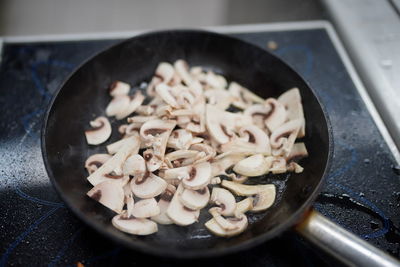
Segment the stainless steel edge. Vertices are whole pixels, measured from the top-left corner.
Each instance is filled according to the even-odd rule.
[[[400,78],[399,74],[400,68],[400,18],[389,2],[389,0],[323,0],[322,2],[328,11],[340,35],[341,39],[345,44],[356,67],[365,85],[368,92],[379,112],[391,136],[398,148],[400,147]]]
[[[400,266],[400,262],[391,256],[380,250],[334,223],[329,220],[319,213],[313,210],[303,222],[296,227],[296,231],[308,240],[325,251],[344,263],[349,266],[367,266],[371,267],[376,266]]]

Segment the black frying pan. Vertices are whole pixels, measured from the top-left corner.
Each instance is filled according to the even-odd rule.
[[[42,148],[45,165],[51,181],[62,198],[78,217],[104,235],[130,248],[144,252],[168,257],[185,258],[207,257],[221,255],[249,248],[273,238],[282,232],[292,227],[302,220],[318,193],[329,166],[332,150],[331,130],[322,106],[308,84],[290,67],[281,60],[262,49],[237,39],[222,35],[203,31],[164,31],[141,35],[123,42],[98,54],[79,67],[68,79],[55,95],[47,113],[42,135]],[[292,87],[298,87],[301,93],[306,121],[306,136],[303,140],[309,152],[309,157],[300,161],[305,171],[300,174],[290,174],[260,177],[255,183],[274,183],[278,189],[277,202],[265,213],[249,215],[250,224],[247,230],[238,236],[230,238],[220,238],[209,234],[202,224],[211,217],[205,209],[201,212],[200,222],[187,227],[159,225],[159,231],[155,234],[143,237],[129,235],[119,231],[111,225],[112,212],[85,195],[92,186],[86,181],[87,173],[84,167],[85,159],[90,155],[105,150],[102,148],[87,146],[84,133],[89,121],[95,117],[104,114],[106,105],[111,100],[106,90],[112,81],[119,80],[125,81],[137,86],[143,81],[149,81],[158,63],[162,61],[172,62],[181,58],[187,60],[190,65],[199,65],[217,72],[247,87],[263,98],[276,97]],[[115,121],[113,133],[109,143],[119,138]],[[306,231],[309,223],[297,228]]]

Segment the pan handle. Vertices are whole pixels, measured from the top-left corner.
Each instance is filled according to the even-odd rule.
[[[295,227],[296,231],[311,242],[347,265],[352,266],[400,266],[400,262],[391,256],[380,250],[353,234],[347,231],[335,223],[331,221],[315,210],[311,210],[304,220]]]

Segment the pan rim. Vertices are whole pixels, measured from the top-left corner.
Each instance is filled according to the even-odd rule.
[[[130,38],[123,40],[111,45],[89,57],[78,65],[64,80],[52,97],[44,116],[41,131],[41,152],[43,160],[48,177],[60,198],[63,200],[66,205],[79,219],[102,235],[116,243],[145,254],[149,254],[166,258],[185,259],[218,257],[240,251],[247,250],[260,244],[276,237],[285,231],[290,229],[300,221],[306,212],[312,205],[321,189],[326,177],[330,170],[333,153],[333,136],[331,123],[326,110],[322,104],[318,96],[305,78],[292,68],[286,61],[264,49],[238,38],[228,35],[205,30],[193,29],[172,29],[168,30],[152,31],[136,35]],[[88,219],[80,210],[75,207],[63,193],[55,179],[47,157],[46,142],[47,124],[55,102],[59,94],[74,74],[85,65],[96,57],[119,45],[132,41],[137,38],[142,38],[150,35],[165,34],[168,33],[176,33],[207,34],[230,39],[244,43],[268,54],[284,64],[304,82],[314,95],[322,111],[326,123],[328,135],[328,154],[323,174],[318,183],[310,194],[306,201],[281,224],[269,231],[235,245],[229,247],[188,251],[184,253],[175,249],[167,249],[163,250],[141,243],[137,243],[118,238],[111,233],[101,228],[100,224],[96,223],[92,220]]]

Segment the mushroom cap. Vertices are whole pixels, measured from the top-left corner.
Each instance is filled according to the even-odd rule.
[[[99,117],[98,117],[94,120],[90,122],[91,127],[93,127],[92,129],[88,130],[85,131],[85,135],[86,137],[87,143],[93,145],[97,145],[102,143],[106,141],[111,135],[112,129],[109,121],[106,117],[102,116],[101,116]]]
[[[167,210],[167,214],[168,216],[175,224],[183,226],[189,225],[195,223],[198,219],[200,212],[199,210],[192,210],[186,207],[181,203],[179,199],[179,195],[183,192],[183,187],[181,183],[178,187],[176,192],[171,201],[169,206]]]
[[[145,161],[141,155],[137,154],[128,157],[124,163],[122,169],[124,174],[127,175],[131,175],[135,177],[142,177],[145,175],[146,171],[146,165]]]
[[[197,210],[201,209],[206,206],[210,198],[210,193],[208,188],[207,186],[199,190],[185,189],[184,189],[179,199],[182,204],[188,208],[193,210]]]
[[[110,159],[94,172],[88,176],[87,180],[94,186],[103,181],[108,180],[104,175],[111,173],[117,169],[121,169],[123,164],[128,157],[133,154],[137,154],[139,150],[140,145],[139,136],[132,136],[125,139],[126,141],[124,144],[112,158]]]
[[[289,120],[293,120],[298,119],[302,120],[302,125],[301,129],[300,129],[297,137],[301,138],[305,136],[305,122],[303,109],[301,97],[300,92],[298,88],[293,88],[289,90],[280,95],[277,100],[285,107],[288,121]]]
[[[123,185],[112,181],[105,181],[98,184],[89,191],[87,193],[88,196],[97,201],[106,207],[116,212],[117,213],[121,213],[124,205],[124,194]]]
[[[114,81],[111,85],[109,91],[110,95],[113,97],[115,97],[123,95],[128,95],[131,88],[129,84],[121,81]]]
[[[107,154],[93,154],[86,159],[85,163],[85,167],[90,175],[92,173],[95,171],[102,165],[111,158],[111,155]]]
[[[236,226],[237,228],[233,230],[224,230],[218,222],[213,218],[206,222],[205,225],[208,230],[214,234],[218,236],[224,237],[228,237],[237,235],[241,233],[247,228],[248,222],[247,218],[244,214],[239,218],[230,218],[226,219],[228,222]]]
[[[120,230],[121,231],[131,234],[138,235],[149,235],[154,233],[158,231],[158,228],[156,223],[148,219],[140,219],[132,217],[126,217],[126,214],[120,214],[113,217],[112,222],[113,226]]]
[[[235,198],[232,194],[232,193],[227,190],[223,188],[214,187],[210,198],[210,202],[216,204],[220,206],[218,209],[220,214],[227,216],[233,215],[233,214],[236,209],[236,202]]]
[[[187,176],[186,177],[182,179],[182,183],[185,188],[193,189],[194,190],[198,190],[203,188],[209,184],[211,177],[211,166],[209,162],[201,162],[203,163],[196,164],[191,166]]]
[[[163,179],[152,173],[145,173],[147,174],[142,177],[136,177],[132,179],[130,183],[131,187],[131,189],[134,195],[140,198],[152,198],[161,194],[167,187],[167,182]]]
[[[115,116],[122,113],[127,109],[128,109],[130,102],[130,97],[127,95],[117,95],[111,100],[106,108],[106,112],[105,110],[107,116]]]
[[[258,176],[262,175],[267,173],[270,167],[270,166],[266,160],[265,162],[264,156],[261,154],[258,154],[251,156],[244,159],[235,164],[233,171],[239,174],[251,177]]]
[[[150,198],[148,199],[144,199],[139,201],[135,203],[133,208],[132,211],[132,215],[137,218],[148,218],[160,214],[160,209],[155,199],[154,198]]]

